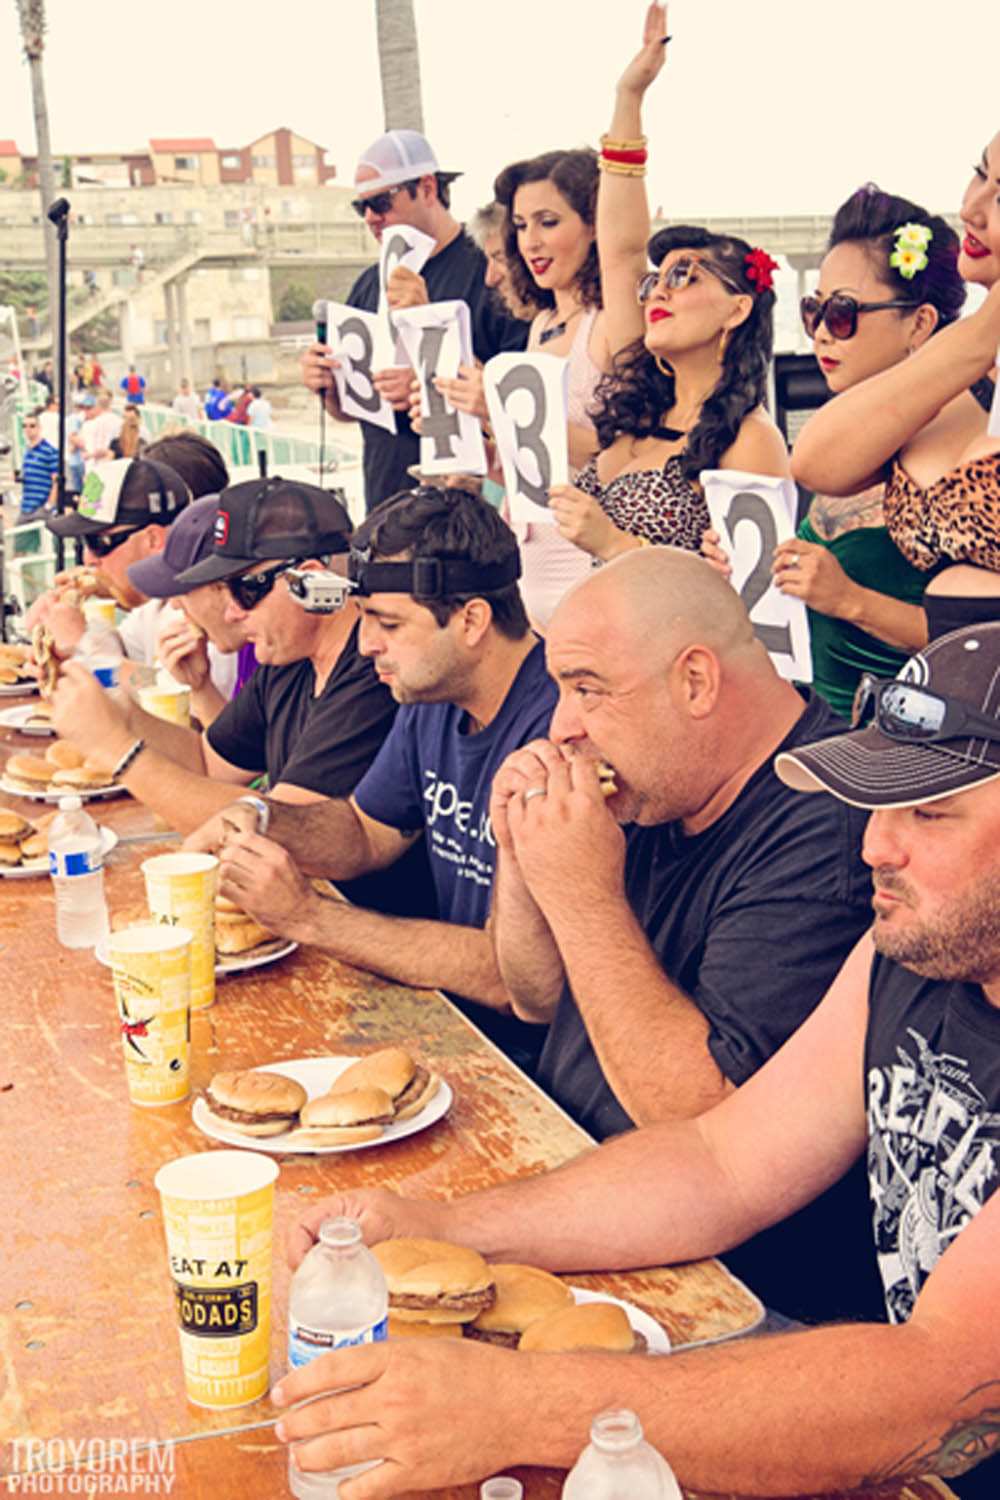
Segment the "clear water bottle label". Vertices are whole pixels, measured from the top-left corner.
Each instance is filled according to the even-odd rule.
[[[49,850],[49,874],[56,878],[90,875],[102,869],[102,858],[99,850],[93,849],[64,853],[54,850]]]
[[[387,1316],[377,1323],[366,1328],[341,1332],[334,1330],[318,1330],[292,1322],[289,1328],[289,1365],[294,1368],[301,1367],[320,1355],[339,1349],[387,1340]]]

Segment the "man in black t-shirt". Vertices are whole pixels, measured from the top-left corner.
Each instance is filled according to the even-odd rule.
[[[392,130],[379,137],[363,154],[354,176],[359,195],[353,204],[378,243],[391,225],[410,225],[433,237],[436,247],[419,275],[399,266],[390,275],[387,287],[389,306],[396,308],[446,300],[465,300],[471,313],[473,353],[482,364],[499,352],[524,349],[529,325],[507,314],[485,286],[486,257],[449,211],[449,188],[457,173],[441,173],[427,138],[412,130]],[[365,497],[368,511],[412,482],[407,470],[419,462],[419,440],[408,420],[412,371],[402,366],[373,373],[374,384],[396,411],[396,435],[367,422],[363,424]],[[315,343],[302,358],[303,377],[309,389],[323,393],[328,412],[339,421],[353,420],[342,412],[332,380],[329,345]],[[371,312],[377,311],[379,302],[379,267],[376,262],[362,273],[347,296],[347,304]]]
[[[312,1207],[289,1241],[293,1266],[309,1248],[323,1220],[344,1212],[361,1221],[368,1240],[427,1235],[557,1271],[629,1269],[707,1256],[793,1211],[825,1188],[867,1144],[875,1241],[886,1294],[882,1314],[867,1321],[744,1340],[639,1364],[586,1354],[547,1354],[543,1360],[463,1341],[438,1341],[426,1352],[407,1342],[326,1356],[284,1381],[271,1397],[280,1407],[350,1387],[350,1411],[335,1398],[301,1406],[279,1428],[283,1441],[324,1436],[295,1450],[307,1467],[331,1468],[354,1456],[404,1455],[396,1483],[423,1491],[518,1464],[567,1466],[582,1441],[564,1416],[627,1403],[686,1488],[713,1493],[930,1495],[933,1474],[964,1500],[995,1500],[1000,1491],[1000,848],[1000,622],[940,636],[906,664],[896,680],[871,685],[876,726],[780,753],[777,775],[800,791],[823,791],[870,812],[863,845],[874,883],[874,927],[856,946],[814,1014],[753,1080],[697,1120],[666,1122],[631,1132],[551,1173],[448,1202],[413,1201],[380,1190],[335,1197]],[[462,1452],[482,1455],[482,1469],[457,1469],[454,1448],[418,1440],[447,1426],[458,1387],[464,1392]],[[817,1280],[840,1274],[840,1235],[812,1267]],[[360,1446],[391,1405],[399,1413],[375,1446]]]

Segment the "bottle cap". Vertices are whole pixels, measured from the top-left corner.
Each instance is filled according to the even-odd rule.
[[[322,1244],[335,1248],[348,1248],[360,1242],[363,1236],[359,1222],[346,1217],[340,1216],[325,1220],[320,1226],[319,1240]]]
[[[68,795],[59,798],[58,807],[60,812],[76,811],[83,807],[82,799],[78,796],[74,795]]]
[[[523,1486],[519,1480],[505,1476],[499,1476],[482,1483],[480,1490],[480,1500],[522,1500],[523,1494]]]

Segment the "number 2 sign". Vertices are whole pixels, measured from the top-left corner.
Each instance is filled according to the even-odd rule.
[[[511,520],[555,523],[549,504],[549,488],[568,481],[568,421],[567,398],[568,366],[565,358],[542,353],[511,353],[496,354],[485,366],[483,372],[486,401],[503,470]]]
[[[791,480],[730,470],[705,471],[699,475],[713,525],[732,561],[731,582],[743,600],[756,635],[770,655],[778,673],[787,680],[812,682],[812,671],[808,619],[804,602],[779,590],[772,579],[771,564],[776,545],[793,537],[797,490]]]

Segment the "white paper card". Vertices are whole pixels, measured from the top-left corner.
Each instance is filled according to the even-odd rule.
[[[568,365],[565,358],[551,354],[510,352],[496,355],[484,366],[484,384],[491,425],[502,465],[511,520],[555,524],[549,505],[549,489],[554,485],[568,483]]]
[[[340,407],[346,415],[383,428],[392,433],[396,432],[395,414],[391,406],[377,390],[372,380],[373,370],[380,368],[375,359],[377,339],[382,324],[379,315],[342,304],[327,301],[326,305],[327,337],[332,353],[341,364],[333,370]]]
[[[418,376],[421,393],[421,425],[420,470],[428,474],[484,474],[487,470],[485,446],[481,427],[477,418],[452,406],[432,382],[437,375],[454,379],[460,366],[473,365],[470,312],[467,304],[460,299],[398,310],[394,315],[395,326],[408,358]]]
[[[407,362],[395,330],[395,315],[389,307],[387,297],[387,283],[392,273],[399,265],[419,274],[432,252],[436,242],[432,237],[409,225],[392,225],[384,231],[380,249],[379,272],[379,313],[384,331],[376,344],[376,370]]]
[[[1000,437],[1000,351],[998,349],[996,365],[994,372],[995,382],[995,387],[988,424],[988,435],[994,437]]]
[[[774,547],[794,536],[797,493],[792,480],[731,470],[705,470],[699,474],[713,526],[732,562],[731,581],[745,604],[758,639],[763,643],[780,675],[789,681],[812,682],[812,669],[808,620],[804,601],[779,591],[773,580],[771,570]]]

